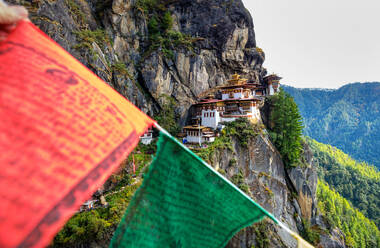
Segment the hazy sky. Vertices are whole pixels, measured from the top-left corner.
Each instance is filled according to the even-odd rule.
[[[303,88],[307,87],[336,88],[346,83],[372,81],[380,81],[380,0],[243,0],[245,6],[250,12],[254,21],[257,45],[263,49],[266,54],[266,60],[264,64],[268,71],[276,73],[283,77],[282,83]]]

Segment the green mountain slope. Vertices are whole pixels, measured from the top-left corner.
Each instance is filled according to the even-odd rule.
[[[309,138],[305,139],[312,150],[319,165],[318,169],[319,177],[322,181],[326,181],[331,187],[341,195],[348,200],[366,216],[374,221],[379,228],[380,224],[380,173],[378,169],[365,163],[360,163],[354,160],[340,150],[329,145],[323,144]]]
[[[354,158],[361,161],[366,161],[380,168],[380,83],[356,83],[346,85],[336,90],[314,89],[299,89],[287,86],[282,87],[293,96],[304,119],[304,134],[324,143],[330,144],[335,146],[349,154]]]
[[[338,193],[330,189],[328,185],[320,181],[318,184],[317,192],[318,204],[318,208],[325,217],[331,229],[338,227],[344,233],[345,237],[346,247],[356,247],[365,248],[374,247],[372,248],[380,247],[380,232],[374,223],[368,219],[359,211],[351,206],[349,202]]]

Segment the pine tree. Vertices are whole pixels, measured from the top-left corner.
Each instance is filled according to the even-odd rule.
[[[270,134],[273,141],[282,156],[284,162],[287,167],[291,166],[295,166],[299,160],[300,155],[302,150],[301,139],[303,125],[302,124],[302,118],[299,112],[298,107],[291,96],[287,93],[281,88],[279,93],[270,99],[273,105],[273,110],[271,114],[271,118],[272,126]]]

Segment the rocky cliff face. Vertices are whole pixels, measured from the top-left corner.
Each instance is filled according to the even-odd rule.
[[[330,234],[322,216],[318,215],[316,194],[317,182],[317,175],[315,161],[309,148],[305,143],[302,158],[302,165],[294,168],[285,168],[279,153],[272,144],[264,129],[260,134],[250,138],[247,146],[242,146],[237,137],[232,139],[232,147],[226,147],[215,150],[209,162],[212,166],[243,190],[252,198],[290,228],[302,234],[306,234],[311,225],[312,230],[321,233],[318,247],[331,247],[344,248],[344,236],[339,229],[334,229]],[[297,247],[295,240],[288,234],[268,220],[261,222],[241,231],[231,239],[227,247],[232,248],[259,247]]]
[[[78,59],[142,110],[150,115],[157,113],[164,102],[163,95],[172,97],[179,103],[176,107],[176,112],[179,116],[182,124],[186,121],[187,111],[201,93],[217,85],[222,85],[234,72],[239,73],[250,78],[260,80],[265,73],[262,64],[264,60],[264,54],[260,49],[256,49],[256,45],[252,19],[240,0],[233,1],[227,0],[175,0],[157,1],[162,4],[155,7],[169,12],[174,22],[171,30],[191,37],[191,49],[187,49],[182,46],[174,45],[169,53],[173,56],[166,57],[162,47],[156,47],[152,49],[149,39],[148,25],[152,17],[141,8],[142,3],[147,2],[140,0],[108,0],[104,1],[92,0],[45,0],[33,1],[13,0],[9,2],[26,5],[31,14],[30,19],[52,38]]]
[[[141,4],[144,0],[41,0],[35,1],[11,0],[12,3],[25,5],[30,12],[30,19],[53,39],[105,81],[142,110],[152,116],[159,112],[165,102],[166,96],[172,97],[177,103],[174,107],[182,125],[186,121],[188,109],[197,99],[201,93],[225,82],[234,73],[239,73],[246,77],[260,81],[267,71],[262,67],[265,55],[256,45],[252,19],[240,0],[173,0],[159,1],[160,5],[156,7],[170,14],[172,22],[171,33],[181,37],[187,37],[188,47],[174,43],[169,51],[162,45],[153,44],[152,40],[166,42],[163,37],[154,39],[149,32],[151,17]],[[285,170],[280,156],[264,132],[250,140],[248,147],[241,146],[237,140],[233,140],[232,149],[222,149],[215,151],[211,163],[229,178],[244,188],[250,196],[292,229],[303,231],[302,218],[323,224],[316,214],[316,173],[309,153],[305,153],[305,167]],[[281,229],[267,221],[248,228],[237,234],[229,243],[227,247],[296,247],[296,241]],[[327,246],[333,242],[327,234],[324,240]]]
[[[267,135],[263,132],[255,137],[250,139],[248,147],[244,147],[240,145],[237,139],[233,139],[232,149],[224,149],[215,151],[211,163],[214,167],[226,175],[226,177],[246,191],[252,198],[266,209],[275,215],[275,217],[285,223],[293,230],[297,230],[297,225],[302,226],[301,221],[302,211],[296,195],[291,193],[287,185],[288,176],[280,155],[276,149],[271,143]],[[268,221],[263,223],[257,224],[242,231],[231,240],[228,247],[296,247],[295,240],[280,228]],[[315,187],[315,185],[309,185],[303,177],[298,179],[305,188]],[[315,211],[314,206],[307,205],[304,214]],[[311,175],[316,177],[316,172],[310,167]],[[306,202],[313,201],[305,195]],[[310,197],[315,198],[315,193]],[[304,173],[303,169],[300,173]]]

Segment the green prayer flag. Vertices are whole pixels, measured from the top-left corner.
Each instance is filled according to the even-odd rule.
[[[274,217],[248,197],[231,183],[210,167],[198,157],[172,137],[161,133],[158,143],[158,151],[141,186],[134,195],[121,222],[118,227],[111,242],[110,247],[199,247],[224,247],[236,232],[245,227],[249,226],[267,216],[276,221]]]

